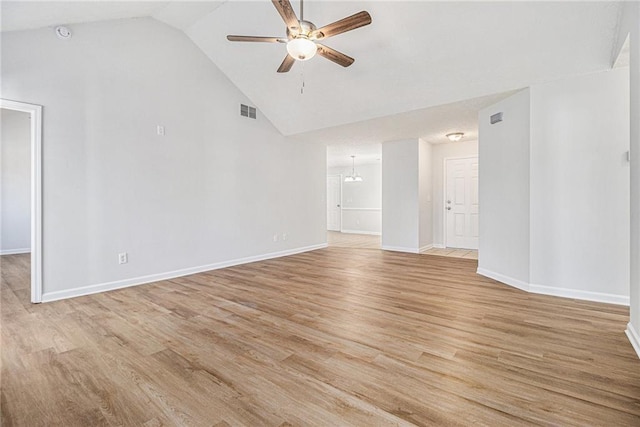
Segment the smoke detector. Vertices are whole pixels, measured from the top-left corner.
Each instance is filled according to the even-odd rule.
[[[63,40],[67,40],[71,38],[72,34],[69,28],[64,26],[59,26],[55,28],[55,32],[58,38]]]

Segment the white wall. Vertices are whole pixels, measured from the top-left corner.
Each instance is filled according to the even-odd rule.
[[[441,144],[433,144],[433,157],[431,166],[433,179],[433,244],[437,247],[443,247],[445,240],[444,213],[444,162],[446,158],[467,157],[478,156],[478,141],[460,141]]]
[[[630,320],[627,330],[627,334],[637,353],[640,357],[640,3],[628,1],[624,3],[618,27],[618,36],[616,48],[613,52],[616,56],[627,36],[630,35],[630,150],[631,155],[630,186]]]
[[[30,251],[30,180],[31,167],[30,162],[30,117],[28,113],[4,109],[0,109],[1,136],[0,143],[1,158],[0,177],[1,188],[0,215],[0,254],[25,253]]]
[[[432,194],[433,190],[432,173],[432,148],[431,144],[420,139],[418,143],[419,165],[419,247],[421,251],[431,248],[433,244],[433,211]]]
[[[507,283],[534,292],[623,304],[629,302],[629,209],[629,165],[625,157],[629,147],[629,86],[628,69],[622,69],[574,77],[530,87],[530,104],[524,91],[480,113],[480,235],[479,272]],[[504,121],[496,125],[488,125],[489,114],[504,110]],[[524,142],[530,135],[530,149]],[[530,204],[527,213],[521,210]]]
[[[629,295],[629,167],[627,157],[629,146],[629,84],[628,67],[607,72],[593,74],[532,86],[531,91],[531,259],[530,285],[575,291],[585,294],[590,292],[625,297]]]
[[[374,164],[359,165],[354,169],[363,178],[363,182],[342,182],[342,232],[369,234],[381,234],[382,179],[381,162]],[[328,170],[328,175],[342,174],[343,179],[352,172],[352,167],[335,167]]]
[[[419,156],[417,139],[389,142],[382,143],[382,249],[417,252],[419,248]]]
[[[321,245],[326,242],[325,184],[326,168],[325,147],[283,138],[258,110],[257,121],[239,116],[239,103],[251,103],[183,33],[151,19],[132,19],[71,26],[74,36],[68,42],[57,39],[51,29],[2,33],[2,97],[44,106],[43,151],[44,177],[43,247],[45,300],[151,280],[165,272],[184,272]],[[118,252],[129,253],[129,264],[118,265]],[[156,125],[165,126],[166,136],[156,136]],[[290,178],[304,175],[304,181]]]
[[[479,113],[479,205],[480,213],[479,236],[479,255],[478,272],[515,286],[526,287],[529,281],[529,196],[530,106],[529,89],[520,92],[484,110]],[[495,124],[490,124],[490,116],[503,111],[503,121]]]

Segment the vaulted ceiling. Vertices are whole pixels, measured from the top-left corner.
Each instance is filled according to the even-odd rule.
[[[428,140],[441,137],[434,129],[461,114],[472,115],[504,93],[538,83],[573,75],[611,69],[616,25],[621,8],[619,2],[548,2],[314,1],[305,2],[305,18],[321,26],[362,10],[367,10],[374,20],[371,25],[327,39],[326,44],[357,59],[351,67],[343,68],[321,57],[295,64],[290,73],[278,74],[276,70],[286,54],[285,44],[231,43],[224,38],[228,34],[285,36],[285,25],[270,1],[232,1],[190,2],[2,2],[2,31],[10,31],[102,20],[151,16],[183,31],[255,104],[264,115],[285,135],[301,134],[331,137],[338,131],[379,129],[370,142],[381,142],[378,133],[391,137],[390,127]],[[388,116],[403,118],[405,122],[389,121]],[[438,121],[438,110],[449,114]],[[292,1],[294,8],[299,16],[299,3]],[[466,131],[462,123],[456,130]]]

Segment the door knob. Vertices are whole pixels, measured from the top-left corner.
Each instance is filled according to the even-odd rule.
[[[450,204],[451,204],[451,200],[447,200],[447,203]]]
[[[451,207],[449,206],[446,207],[447,210],[451,210]]]
[[[340,207],[340,204],[335,205],[338,207]]]

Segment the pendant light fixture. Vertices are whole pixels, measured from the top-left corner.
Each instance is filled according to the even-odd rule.
[[[347,175],[345,178],[345,182],[361,182],[364,180],[363,179],[360,175],[355,173],[355,155],[351,155],[352,161],[352,171],[351,175]]]

